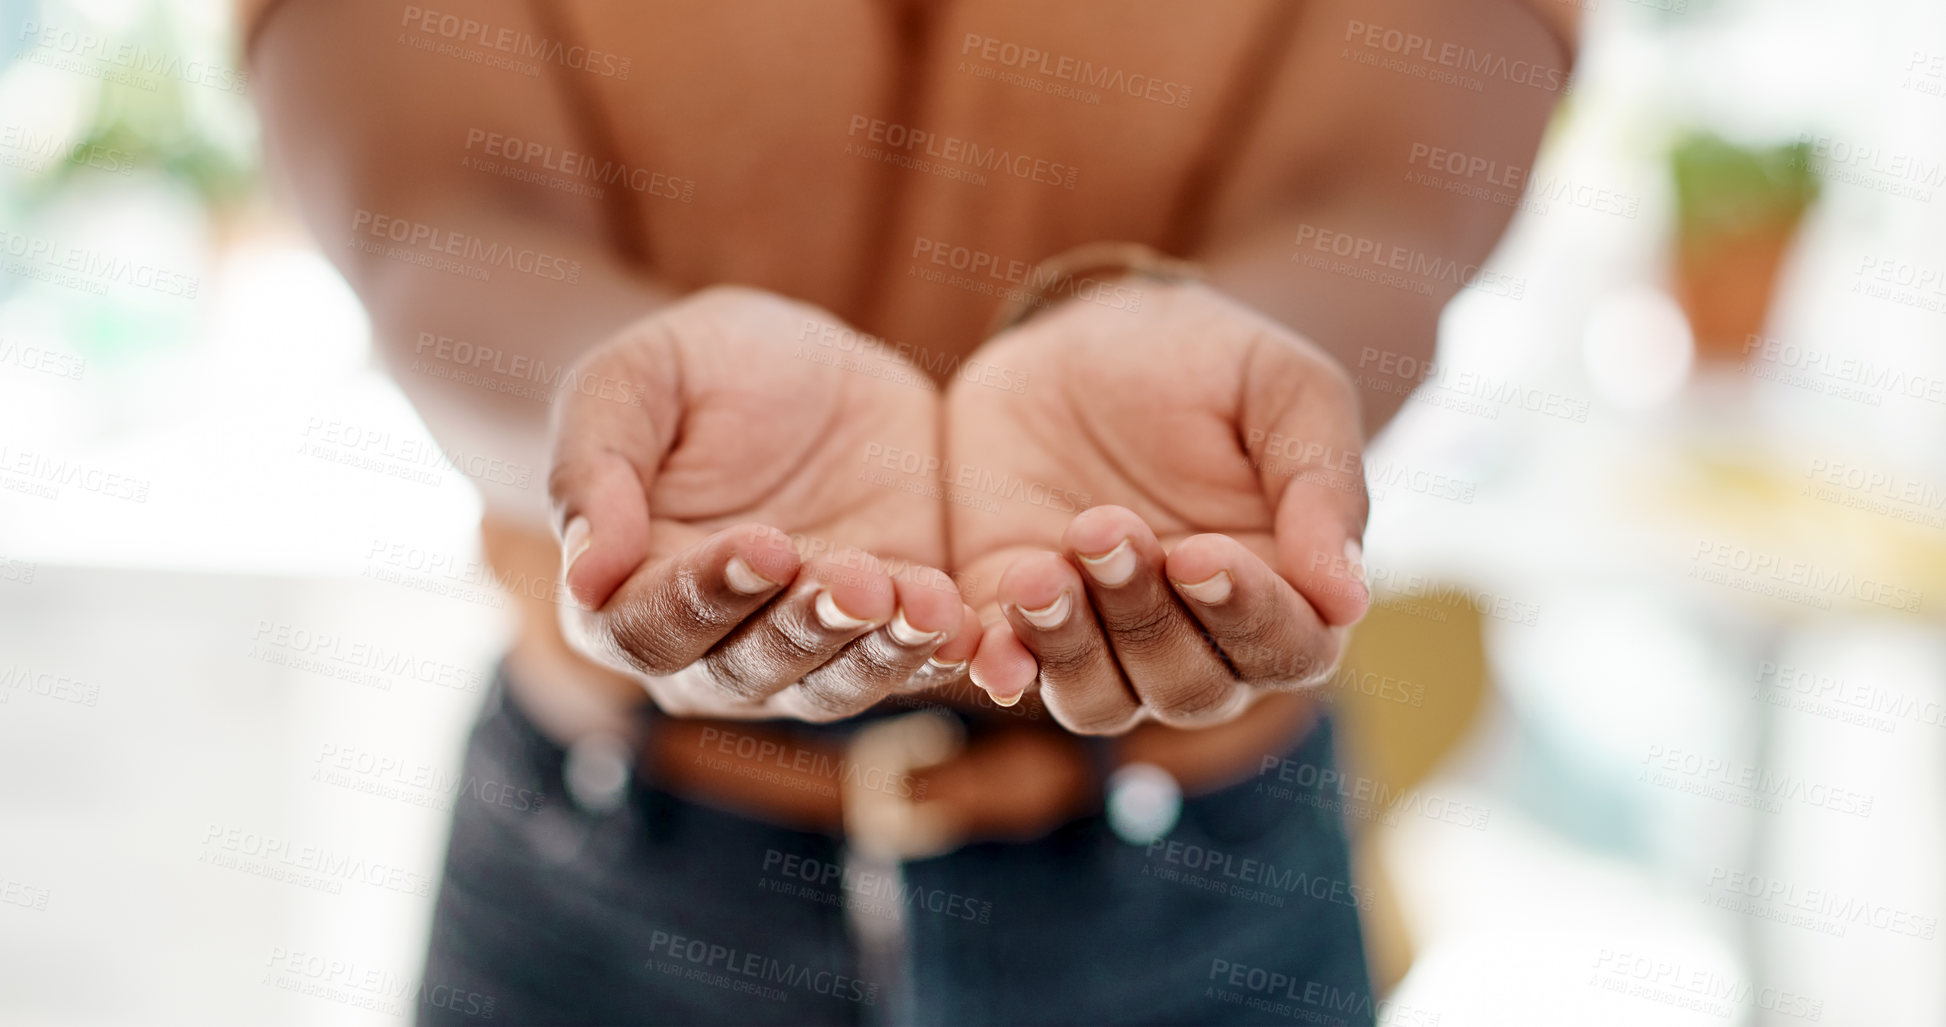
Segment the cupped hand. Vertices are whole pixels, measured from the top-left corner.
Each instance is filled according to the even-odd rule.
[[[571,645],[597,661],[640,679],[660,708],[677,715],[834,720],[860,712],[896,689],[949,683],[979,642],[978,619],[945,572],[944,517],[937,498],[876,484],[864,471],[869,454],[891,446],[915,453],[937,453],[937,398],[925,375],[886,354],[825,346],[840,325],[819,309],[752,289],[715,287],[631,325],[577,364],[560,396],[549,486],[570,595],[561,617]]]
[[[958,380],[947,395],[947,471],[968,495],[948,504],[951,565],[977,587],[972,599],[990,620],[971,665],[973,680],[1004,705],[1033,687],[1053,717],[1074,732],[1113,735],[1147,718],[1178,726],[1202,726],[1234,718],[1266,691],[1303,688],[1326,678],[1338,658],[1346,630],[1368,607],[1360,547],[1367,509],[1357,397],[1343,369],[1306,339],[1201,285],[1133,283],[1144,299],[1135,312],[1073,300],[991,340],[976,357],[1029,384],[1016,392]]]

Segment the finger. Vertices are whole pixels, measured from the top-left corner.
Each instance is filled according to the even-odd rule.
[[[957,587],[943,571],[909,565],[892,578],[896,605],[888,622],[844,646],[836,655],[804,676],[800,682],[776,695],[776,707],[787,715],[813,722],[826,722],[858,714],[901,687],[947,642],[965,630],[964,609]]]
[[[1002,577],[996,591],[1014,636],[1031,652],[1039,669],[1040,697],[1056,720],[1078,734],[1118,733],[1134,724],[1141,706],[1125,678],[1095,616],[1079,574],[1063,557],[1049,551],[1022,556]],[[1018,692],[1011,697],[995,691],[995,701],[1008,706],[1018,701]]]
[[[846,550],[807,562],[788,590],[727,634],[723,641],[703,655],[696,671],[730,696],[757,703],[791,686],[836,656],[847,644],[888,624],[896,608],[895,590],[891,579],[877,559],[857,550]]]
[[[1329,675],[1341,653],[1347,628],[1325,625],[1309,602],[1257,555],[1230,536],[1203,533],[1181,541],[1167,557],[1166,574],[1188,610],[1199,621],[1243,683],[1265,688],[1293,688],[1318,683]]]
[[[985,628],[980,637],[977,648],[969,663],[968,672],[973,683],[992,697],[1009,697],[1004,701],[994,698],[999,705],[1010,706],[1017,704],[1024,693],[1036,681],[1038,665],[1032,653],[1023,645],[1006,620],[999,620]]]
[[[1247,696],[1203,632],[1200,624],[1182,605],[1163,575],[1165,555],[1153,532],[1141,517],[1123,506],[1099,506],[1075,516],[1063,537],[1064,547],[1081,570],[1098,621],[1115,660],[1136,697],[1160,720],[1175,726],[1191,726],[1229,718],[1241,709]]]
[[[636,407],[569,387],[558,392],[555,438],[548,483],[554,526],[563,546],[563,579],[571,596],[584,608],[597,609],[642,563],[650,551],[650,516],[646,496],[673,438],[681,412],[669,373],[658,350],[636,341],[601,348],[573,368],[569,381],[608,380],[645,398],[644,406]]]
[[[787,536],[775,528],[755,523],[726,528],[674,555],[639,567],[596,611],[564,607],[562,621],[576,647],[617,669],[655,676],[670,675],[696,662],[748,617],[756,613],[798,576],[800,562]]]
[[[960,627],[950,635],[898,690],[905,692],[922,692],[951,686],[965,678],[969,672],[970,662],[981,642],[982,628],[978,615],[971,606],[961,603]]]
[[[1264,495],[1273,505],[1278,568],[1329,625],[1350,625],[1363,616],[1371,601],[1363,580],[1362,539],[1369,507],[1362,462],[1363,439],[1357,395],[1341,367],[1322,356],[1267,337],[1252,358],[1240,420],[1250,457],[1259,470]]]

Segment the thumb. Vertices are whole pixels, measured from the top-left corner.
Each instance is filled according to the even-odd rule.
[[[1347,626],[1362,618],[1371,603],[1363,563],[1362,540],[1369,508],[1363,462],[1364,443],[1357,394],[1342,371],[1325,356],[1293,348],[1288,355],[1257,363],[1275,365],[1275,371],[1249,378],[1242,418],[1243,440],[1266,497],[1273,507],[1278,570],[1330,626]]]
[[[555,440],[548,483],[554,526],[563,546],[563,581],[576,602],[589,609],[599,608],[649,555],[651,540],[648,494],[680,424],[682,406],[676,390],[675,353],[657,337],[635,334],[599,348],[570,370],[556,396]]]

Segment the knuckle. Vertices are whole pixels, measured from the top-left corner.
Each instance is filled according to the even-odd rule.
[[[1135,657],[1154,655],[1164,652],[1181,639],[1180,625],[1175,618],[1175,611],[1162,602],[1150,602],[1129,610],[1104,613],[1103,622],[1115,648],[1119,651]]]
[[[837,647],[828,630],[815,623],[807,603],[786,605],[768,616],[768,631],[764,632],[766,649],[781,663],[798,667],[814,665],[828,657]]]
[[[1073,682],[1087,678],[1099,669],[1104,652],[1090,640],[1063,644],[1043,643],[1033,648],[1043,679],[1058,683]]]
[[[701,662],[711,684],[719,691],[746,702],[761,700],[770,690],[778,675],[774,668],[761,666],[755,661],[741,658],[734,652],[712,651]]]
[[[1049,708],[1050,715],[1067,730],[1074,734],[1095,737],[1116,736],[1128,733],[1139,720],[1137,711],[1118,712],[1105,709],[1091,712],[1069,711],[1060,709],[1050,703]]]
[[[1226,718],[1234,704],[1236,689],[1235,682],[1222,678],[1210,677],[1181,687],[1150,702],[1150,707],[1157,719],[1170,726],[1177,727],[1204,726]]]
[[[686,655],[673,648],[668,627],[649,604],[625,604],[606,616],[605,649],[613,660],[636,672],[657,676],[673,674],[690,662]]]
[[[796,686],[802,719],[815,723],[830,723],[854,716],[870,705],[870,699],[861,695],[859,690],[839,686],[830,680],[807,678]]]

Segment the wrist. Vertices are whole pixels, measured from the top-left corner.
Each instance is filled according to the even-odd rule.
[[[1094,294],[1106,293],[1113,306],[1122,293],[1114,290],[1113,281],[1131,277],[1172,284],[1199,281],[1204,277],[1201,267],[1189,261],[1171,257],[1141,243],[1105,241],[1077,246],[1038,263],[1028,274],[1023,288],[1011,295],[996,312],[986,334],[990,337],[1018,326],[1040,313],[1069,299],[1083,298],[1084,288]],[[1120,308],[1131,309],[1130,303],[1122,299]],[[1133,305],[1139,306],[1139,293]]]

